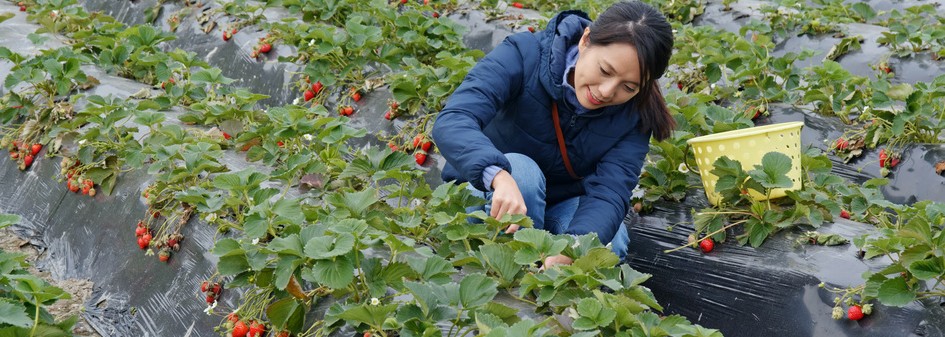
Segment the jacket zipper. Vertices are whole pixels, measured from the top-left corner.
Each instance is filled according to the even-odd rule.
[[[577,115],[573,113],[570,122],[570,127],[574,127],[576,121]]]

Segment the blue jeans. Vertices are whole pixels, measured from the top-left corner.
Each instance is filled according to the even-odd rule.
[[[504,154],[510,162],[512,170],[512,176],[522,194],[527,209],[526,213],[533,221],[534,228],[547,230],[553,234],[563,234],[568,228],[578,207],[580,197],[570,198],[552,205],[547,205],[545,198],[546,180],[538,165],[530,158],[524,155],[516,153]],[[630,238],[626,227],[622,223],[611,243],[611,249],[622,260],[626,257]],[[482,192],[469,185],[468,189],[476,196],[486,199],[487,203],[483,206],[471,207],[466,212],[481,210],[488,214],[490,213],[492,192]]]

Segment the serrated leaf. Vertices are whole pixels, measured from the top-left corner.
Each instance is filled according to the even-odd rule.
[[[19,303],[13,303],[0,299],[0,324],[9,324],[14,326],[25,327],[32,326],[33,321],[27,313],[27,308]]]
[[[891,306],[901,307],[913,302],[916,298],[915,292],[911,290],[904,279],[898,277],[884,281],[878,290],[877,299],[886,305]]]
[[[304,252],[307,257],[314,259],[326,259],[346,254],[350,252],[353,248],[355,243],[355,239],[353,235],[348,233],[340,233],[335,236],[318,236],[311,239],[305,244]]]
[[[940,257],[933,257],[928,259],[913,262],[908,267],[909,271],[918,279],[923,280],[928,280],[941,277],[945,271],[945,261]]]
[[[314,280],[319,283],[333,289],[342,289],[348,286],[354,278],[354,266],[346,257],[339,257],[332,260],[322,260],[316,261],[311,270],[311,275]]]
[[[497,294],[498,283],[494,280],[482,274],[470,274],[463,278],[460,284],[459,292],[460,298],[460,304],[465,308],[469,309],[484,305],[493,299]]]

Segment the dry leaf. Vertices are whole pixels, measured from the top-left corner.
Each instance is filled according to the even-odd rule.
[[[943,161],[936,163],[935,166],[936,173],[941,175],[944,171],[945,173],[945,161]]]

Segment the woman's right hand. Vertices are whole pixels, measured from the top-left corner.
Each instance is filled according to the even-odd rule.
[[[505,170],[501,170],[494,178],[492,182],[492,188],[493,190],[490,216],[499,219],[506,214],[526,214],[527,211],[523,197],[516,183],[510,173]],[[513,223],[505,231],[506,234],[513,234],[519,229],[519,225]]]

